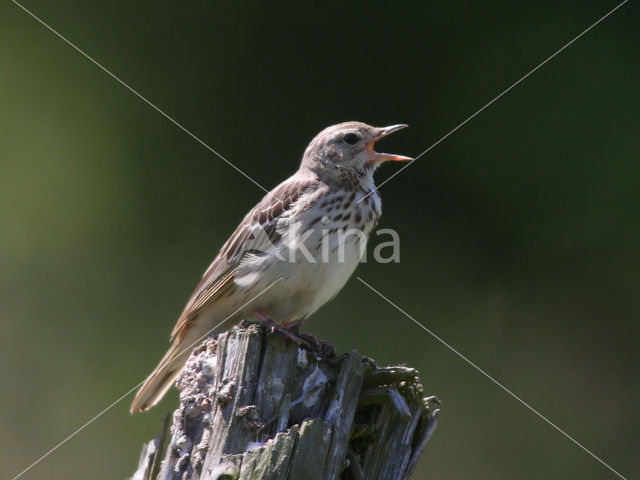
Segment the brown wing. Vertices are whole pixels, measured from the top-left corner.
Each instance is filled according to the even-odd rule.
[[[175,339],[179,332],[208,305],[233,285],[235,272],[243,257],[249,252],[264,251],[280,240],[280,234],[277,227],[279,221],[302,195],[312,192],[318,184],[311,179],[305,180],[298,179],[294,176],[281,184],[264,197],[246,216],[232,235],[223,246],[195,289],[186,305],[171,334],[171,340]]]

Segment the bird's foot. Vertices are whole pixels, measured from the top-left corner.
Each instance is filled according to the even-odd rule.
[[[322,358],[331,358],[335,356],[334,350],[335,348],[331,342],[319,340],[317,337],[311,334],[300,332],[298,328],[304,324],[304,320],[300,320],[293,322],[282,322],[282,324],[278,324],[260,312],[254,311],[254,315],[260,319],[264,325],[268,333],[279,333],[292,341],[299,346],[307,349],[315,353]]]
[[[258,311],[254,310],[252,313],[262,322],[265,327],[266,331],[270,333],[274,333],[278,325],[272,320]]]
[[[304,319],[302,319],[292,322],[285,322],[287,321],[282,322],[282,326],[286,328],[290,329],[302,326],[304,325],[305,321]]]
[[[323,358],[328,359],[335,357],[335,347],[332,342],[325,340],[320,340],[314,335],[306,333],[300,333],[300,335],[305,341],[309,349],[316,353],[319,357]]]
[[[304,340],[298,330],[300,323],[298,322],[288,323],[284,322],[281,326],[265,315],[257,311],[253,311],[253,314],[260,319],[268,333],[279,333],[291,340],[299,346],[304,346],[305,344]]]

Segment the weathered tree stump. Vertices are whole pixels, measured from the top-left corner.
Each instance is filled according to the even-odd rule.
[[[321,359],[278,334],[266,334],[261,325],[245,322],[218,336],[207,338],[191,355],[177,382],[180,393],[180,405],[174,413],[171,428],[167,417],[162,433],[144,446],[134,480],[365,480],[403,480],[409,477],[436,426],[439,402],[436,397],[424,397],[415,369],[404,367],[378,368],[373,361],[355,352],[328,359]]]

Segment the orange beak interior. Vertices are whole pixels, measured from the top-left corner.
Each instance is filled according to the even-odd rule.
[[[399,124],[386,127],[380,128],[378,133],[366,146],[371,153],[371,159],[367,163],[371,164],[389,161],[412,161],[413,158],[401,155],[385,153],[379,153],[374,150],[374,146],[378,141],[392,133],[409,126],[405,124]]]

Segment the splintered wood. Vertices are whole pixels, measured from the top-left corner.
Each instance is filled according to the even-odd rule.
[[[321,358],[280,335],[266,334],[260,324],[246,322],[215,338],[207,338],[192,354],[177,382],[180,393],[180,406],[174,412],[171,425],[144,447],[134,480],[401,480],[409,478],[437,423],[439,401],[434,397],[425,397],[415,369],[404,367],[378,368],[373,361],[354,352],[330,358]]]

